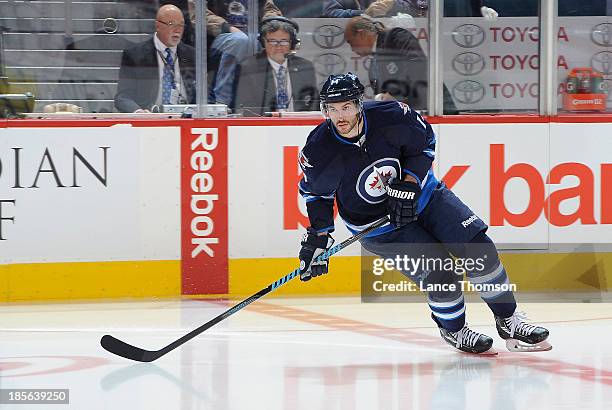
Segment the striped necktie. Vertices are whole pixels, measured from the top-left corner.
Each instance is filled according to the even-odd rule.
[[[277,82],[277,100],[276,109],[287,109],[289,100],[287,93],[287,81],[286,70],[284,66],[280,66],[276,74]]]
[[[166,51],[165,57],[163,74],[162,81],[162,104],[171,104],[171,91],[175,88],[174,69],[174,63],[172,53],[170,48],[166,48],[165,53]]]

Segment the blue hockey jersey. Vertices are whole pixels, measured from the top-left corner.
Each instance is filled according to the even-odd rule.
[[[393,178],[401,179],[408,174],[416,178],[422,189],[418,204],[419,213],[427,204],[433,191],[439,183],[432,171],[431,166],[434,159],[436,138],[431,126],[415,111],[405,104],[397,101],[364,103],[364,136],[357,142],[353,142],[339,135],[329,120],[316,127],[309,135],[299,159],[303,177],[299,183],[299,191],[305,200],[311,227],[320,232],[334,230],[333,203],[335,198],[340,216],[353,233],[359,232],[387,214],[386,193],[386,184]],[[388,224],[372,232],[370,236],[382,234],[396,228]]]

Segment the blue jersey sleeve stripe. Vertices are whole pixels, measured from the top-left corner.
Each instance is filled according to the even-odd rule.
[[[319,200],[333,200],[334,198],[334,196],[323,196],[307,195],[303,195],[303,197],[307,203],[308,202]]]
[[[303,180],[298,183],[298,187],[299,193],[307,202],[311,200],[320,199],[334,199],[335,197],[335,192],[330,192],[332,193],[318,195],[304,188],[303,184]]]
[[[415,174],[411,171],[407,169],[403,169],[403,172],[410,175],[415,178],[420,187],[421,184],[421,179]]]
[[[311,193],[305,188],[305,184],[303,179],[299,181],[298,185],[298,189],[299,189],[301,193]]]
[[[428,203],[434,190],[437,186],[439,182],[433,173],[434,172],[430,169],[426,175],[422,184],[421,185],[422,191],[418,201],[418,205],[417,209],[419,213],[422,212],[425,207]]]
[[[427,149],[423,151],[423,154],[432,159],[435,158],[435,151],[430,149]]]

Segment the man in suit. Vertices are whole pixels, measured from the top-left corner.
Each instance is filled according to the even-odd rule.
[[[282,15],[291,19],[302,18],[318,18],[322,17],[322,8],[323,0],[311,0],[307,1],[297,0],[274,0],[277,7],[282,11]]]
[[[375,93],[375,99],[380,101],[397,100],[406,103],[416,110],[427,110],[428,76],[427,58],[414,35],[404,28],[387,28],[380,22],[361,15],[350,19],[345,28],[345,40],[350,46],[353,52],[362,57],[371,56],[372,60],[368,71],[370,83]],[[444,114],[457,114],[457,109],[447,87],[443,85]]]
[[[365,14],[371,17],[389,17],[401,13],[408,14],[413,17],[423,17],[427,10],[428,4],[426,0],[323,0],[323,17],[342,18],[348,18]]]
[[[225,104],[233,109],[235,105],[236,84],[238,64],[248,56],[250,41],[248,35],[249,0],[211,0],[207,3],[207,14],[206,18],[208,53],[208,99],[210,103],[218,103]],[[281,16],[281,12],[272,0],[263,0],[258,2],[257,15],[262,17]]]
[[[323,17],[348,18],[365,14],[371,17],[388,17],[397,15],[398,13],[407,14],[413,17],[428,17],[429,0],[323,0]],[[482,16],[489,20],[495,20],[497,17],[497,12],[493,9],[484,5],[483,0],[445,0],[444,5],[444,10],[445,16]],[[468,14],[456,14],[460,12]]]
[[[195,51],[193,47],[181,43],[184,27],[184,17],[180,9],[173,5],[165,5],[159,8],[156,18],[156,32],[152,38],[123,51],[117,92],[115,96],[115,108],[121,112],[150,112],[152,107],[167,104],[195,104]]]
[[[319,109],[318,94],[314,67],[312,63],[305,59],[294,55],[299,44],[297,23],[287,18],[278,16],[263,19],[260,26],[259,39],[264,50],[258,54],[246,59],[239,67],[239,71],[236,104],[238,110],[242,109],[244,114],[255,114],[262,115],[266,112],[275,111],[310,111]]]
[[[497,19],[498,15],[497,11],[491,7],[487,7],[484,3],[491,4],[496,1],[486,0],[444,0],[444,17],[479,17],[481,16],[490,21],[494,21]]]

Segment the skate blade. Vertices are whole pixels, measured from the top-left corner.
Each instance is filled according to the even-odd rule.
[[[480,353],[474,353],[461,351],[461,353],[471,356],[494,356],[498,355],[498,352],[494,349],[496,348],[491,347],[490,349],[484,352]]]
[[[552,345],[547,341],[543,341],[532,345],[523,343],[515,339],[506,339],[506,345],[507,349],[512,352],[530,352],[549,351],[552,349]]]

